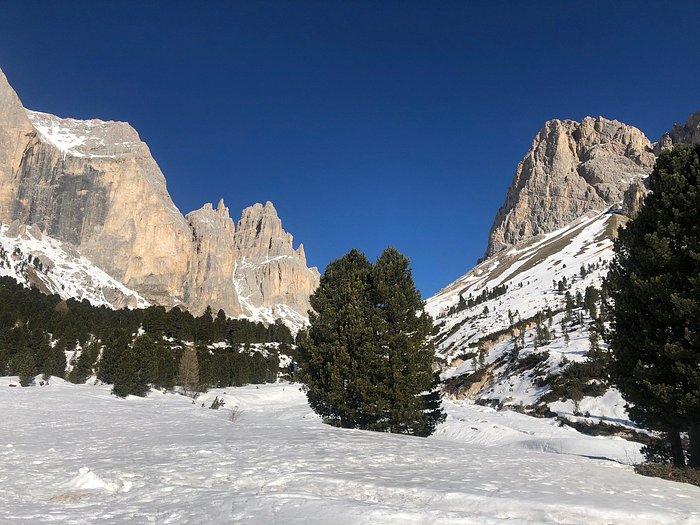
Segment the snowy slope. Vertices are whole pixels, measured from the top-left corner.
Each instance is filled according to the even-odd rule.
[[[428,300],[426,308],[435,319],[437,356],[445,362],[444,379],[466,376],[486,367],[489,379],[462,396],[478,399],[489,399],[512,405],[531,405],[550,389],[541,382],[547,375],[559,373],[567,363],[584,361],[590,348],[590,316],[579,307],[575,313],[583,318],[583,323],[567,323],[568,341],[564,341],[562,323],[564,319],[565,291],[574,297],[590,286],[600,288],[608,263],[612,257],[612,234],[626,219],[612,210],[601,213],[587,215],[561,229],[536,238],[491,257]],[[525,322],[524,347],[518,350],[520,359],[526,359],[533,354],[549,356],[534,374],[532,368],[520,370],[506,360],[514,351],[515,341],[509,327],[521,320],[527,320],[548,309],[553,312],[549,325],[554,337],[545,344],[535,345],[535,322]],[[583,401],[600,416],[609,419],[625,419],[624,403],[617,393],[612,392],[603,402]],[[506,286],[504,293],[457,312],[453,310],[461,298],[476,298],[486,290],[491,291]],[[573,412],[574,408],[568,405],[556,405],[561,412]],[[566,286],[563,291],[557,285],[565,279]],[[577,406],[576,411],[586,412]]]
[[[467,298],[470,294],[476,296],[485,289],[491,289],[501,285],[508,285],[508,291],[505,295],[481,304],[474,311],[466,311],[446,319],[445,329],[472,317],[469,330],[472,341],[483,335],[509,327],[508,309],[519,312],[522,319],[528,318],[547,306],[553,307],[562,303],[562,298],[552,284],[553,280],[560,280],[564,277],[574,283],[570,292],[584,291],[587,286],[599,285],[606,272],[605,268],[594,271],[583,279],[579,278],[580,266],[609,261],[612,256],[612,241],[610,233],[619,223],[621,216],[609,211],[598,214],[586,216],[565,227],[498,254],[486,260],[426,301],[426,310],[439,321],[448,308],[457,304],[461,295]],[[475,317],[474,313],[480,313],[487,305],[491,314],[484,318]],[[441,354],[447,349],[448,344],[441,347]]]
[[[604,456],[633,461],[637,453],[636,445],[617,439],[596,439],[528,417],[467,405],[446,404],[448,419],[435,436],[427,439],[327,427],[312,413],[297,385],[279,384],[211,391],[193,403],[183,396],[154,392],[147,398],[118,399],[109,395],[109,386],[73,385],[53,378],[48,387],[8,388],[11,378],[0,378],[4,417],[0,419],[0,523],[59,523],[298,524],[495,524],[500,523],[683,524],[700,523],[700,488],[636,475],[626,464],[583,456]],[[226,406],[218,411],[200,407],[202,401],[208,406],[215,395],[225,398]],[[231,407],[239,406],[237,420],[229,421]]]
[[[45,293],[58,295],[64,299],[73,298],[79,300],[85,299],[95,306],[142,308],[150,304],[136,292],[129,289],[84,258],[72,246],[42,234],[37,227],[25,227],[16,223],[12,225],[0,225],[0,276],[9,276],[24,285],[34,287]]]
[[[30,110],[26,110],[27,116],[43,141],[53,145],[65,155],[83,158],[116,158],[123,155],[127,155],[135,148],[140,148],[144,145],[129,134],[125,135],[123,130],[131,128],[125,122],[103,121],[98,119],[82,120],[70,118],[61,118],[54,115]]]
[[[244,267],[251,268],[255,266],[244,259],[235,265],[232,277],[236,293],[241,305],[242,313],[238,319],[246,319],[252,322],[260,322],[266,325],[274,324],[278,319],[289,328],[293,335],[296,335],[300,330],[309,325],[309,321],[308,317],[301,314],[286,304],[279,304],[268,306],[257,306],[250,300],[250,296],[245,294],[246,285],[243,278],[237,274],[239,266]],[[284,258],[286,256],[280,256],[267,259],[267,262],[276,259]],[[260,264],[266,264],[265,260]]]

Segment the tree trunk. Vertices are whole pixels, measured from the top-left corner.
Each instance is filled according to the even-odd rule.
[[[700,468],[700,423],[695,425],[691,425],[688,432],[689,436],[689,466],[696,468]]]
[[[672,459],[674,466],[685,466],[685,458],[682,445],[680,434],[679,430],[673,429],[668,432],[668,437],[671,447]]]

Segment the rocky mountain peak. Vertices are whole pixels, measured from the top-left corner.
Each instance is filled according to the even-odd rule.
[[[141,141],[139,136],[135,129],[125,122],[103,121],[98,119],[82,120],[67,118],[61,118],[51,114],[27,110],[27,116],[38,133],[41,140],[54,146],[65,155],[69,155],[77,157],[98,158],[149,157],[150,152],[146,144]]]
[[[281,221],[273,204],[268,201],[264,206],[258,203],[243,210],[241,218],[238,223],[237,232],[234,243],[237,251],[245,258],[250,258],[254,259],[262,257],[294,256],[293,241],[293,236],[283,230]]]
[[[651,143],[639,129],[614,120],[587,117],[580,122],[569,120],[553,120],[546,122],[518,167],[504,203],[497,214],[491,229],[486,253],[487,257],[529,238],[558,229],[590,211],[599,211],[622,201],[624,193],[632,181],[644,177],[652,170],[655,160]]]

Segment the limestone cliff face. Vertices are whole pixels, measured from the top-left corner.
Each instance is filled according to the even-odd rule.
[[[307,269],[303,250],[294,251],[291,236],[284,231],[272,205],[256,205],[244,211],[237,233],[223,201],[215,210],[210,204],[183,217],[174,204],[167,190],[165,179],[149,150],[132,127],[122,122],[66,119],[26,110],[0,71],[0,222],[9,223],[16,220],[23,224],[35,224],[51,237],[74,244],[80,253],[114,278],[152,302],[168,306],[181,305],[198,315],[208,306],[232,316],[253,315],[256,308],[285,305],[295,311],[295,318],[305,317],[309,308],[308,298],[318,284],[318,271]],[[271,310],[262,318],[270,320]]]
[[[644,200],[649,191],[646,185],[646,179],[644,180],[635,180],[624,193],[622,205],[622,213],[629,218],[635,218],[643,206]]]
[[[192,229],[196,254],[195,263],[189,276],[191,296],[188,304],[191,310],[198,312],[205,310],[207,306],[212,306],[215,312],[221,308],[231,315],[241,315],[240,303],[233,282],[236,257],[233,245],[234,233],[234,222],[229,216],[229,212],[222,199],[215,210],[211,204],[206,204],[200,209],[189,213],[186,217]]]
[[[244,310],[252,308],[270,307],[276,304],[285,304],[297,311],[307,312],[309,308],[308,298],[318,285],[319,274],[316,268],[307,268],[303,245],[294,251],[292,235],[283,230],[281,222],[272,203],[268,201],[264,206],[257,204],[244,210],[234,237],[234,247],[238,256],[234,277]]]
[[[7,81],[4,74],[0,69],[0,216],[9,217],[15,201],[17,173],[21,158],[27,145],[36,133],[18,97]]]
[[[498,212],[491,228],[486,256],[490,256],[507,247],[532,237],[558,229],[590,211],[599,211],[622,201],[624,193],[632,182],[651,173],[655,160],[652,145],[642,132],[631,126],[599,117],[595,119],[586,117],[582,122],[553,120],[546,123],[533,142],[529,151],[518,167],[504,203]]]
[[[191,229],[173,203],[167,191],[165,179],[145,144],[141,142],[136,131],[126,123],[64,119],[41,113],[27,112],[38,134],[27,145],[19,165],[14,206],[10,217],[2,217],[4,222],[15,218],[26,224],[37,224],[52,237],[72,243],[80,248],[80,252],[116,279],[157,303],[167,305],[186,304],[189,297],[188,282],[182,278],[189,273],[194,263]]]

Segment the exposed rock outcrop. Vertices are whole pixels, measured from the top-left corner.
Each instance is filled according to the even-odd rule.
[[[644,177],[652,170],[655,160],[651,143],[640,130],[617,121],[601,118],[585,118],[582,122],[553,120],[546,123],[533,142],[529,151],[518,167],[504,204],[498,212],[491,229],[486,253],[487,257],[529,238],[558,229],[591,211],[599,211],[622,201],[624,192],[634,180]]]
[[[306,317],[309,307],[308,298],[318,284],[318,271],[307,268],[303,249],[293,250],[291,234],[285,233],[272,205],[256,205],[245,210],[237,233],[223,200],[215,210],[210,203],[184,217],[174,204],[167,190],[165,178],[147,147],[128,123],[68,119],[26,110],[0,70],[0,221],[7,223],[17,220],[23,224],[35,224],[48,235],[76,246],[80,253],[117,280],[152,302],[168,306],[181,305],[198,315],[208,306],[232,316],[255,314],[256,307],[286,306],[295,311],[294,318]]]
[[[234,272],[236,256],[233,245],[234,233],[234,223],[222,199],[215,210],[211,204],[206,204],[200,209],[189,213],[186,217],[192,229],[196,255],[194,259],[195,263],[189,276],[191,293],[187,304],[192,311],[203,311],[210,304],[216,311],[221,307],[231,315],[239,315],[241,311],[240,305],[232,279]]]
[[[635,218],[638,213],[641,209],[643,205],[644,199],[649,191],[645,183],[646,179],[640,179],[632,182],[623,195],[622,212],[624,215],[630,218]]]
[[[27,226],[15,220],[12,224],[0,226],[0,276],[8,276],[20,283],[37,289],[48,294],[56,294],[63,298],[85,299],[96,305],[103,305],[115,308],[135,308],[148,306],[148,302],[136,292],[131,290],[112,278],[85,258],[69,243],[60,241],[43,234],[37,226]]]
[[[281,222],[272,203],[268,201],[264,206],[257,204],[244,210],[234,238],[234,247],[239,257],[234,276],[244,310],[251,307],[269,307],[276,304],[285,304],[297,311],[308,311],[308,298],[318,285],[319,273],[316,268],[308,269],[303,245],[294,251],[292,235],[283,230]]]
[[[64,119],[42,113],[28,112],[30,118],[38,132],[27,146],[18,168],[16,197],[11,215],[2,217],[3,222],[14,219],[39,225],[50,236],[76,245],[82,254],[119,281],[156,303],[168,306],[188,303],[190,292],[186,278],[195,264],[191,228],[170,199],[164,177],[149,151],[134,129],[126,123]]]
[[[657,155],[662,151],[670,148],[677,144],[700,144],[700,110],[690,116],[684,125],[674,124],[672,128],[668,133],[664,134],[655,146],[654,151]]]
[[[36,133],[17,95],[8,82],[2,70],[0,70],[0,216],[4,218],[10,216],[15,203],[17,173],[23,153],[28,143]]]

